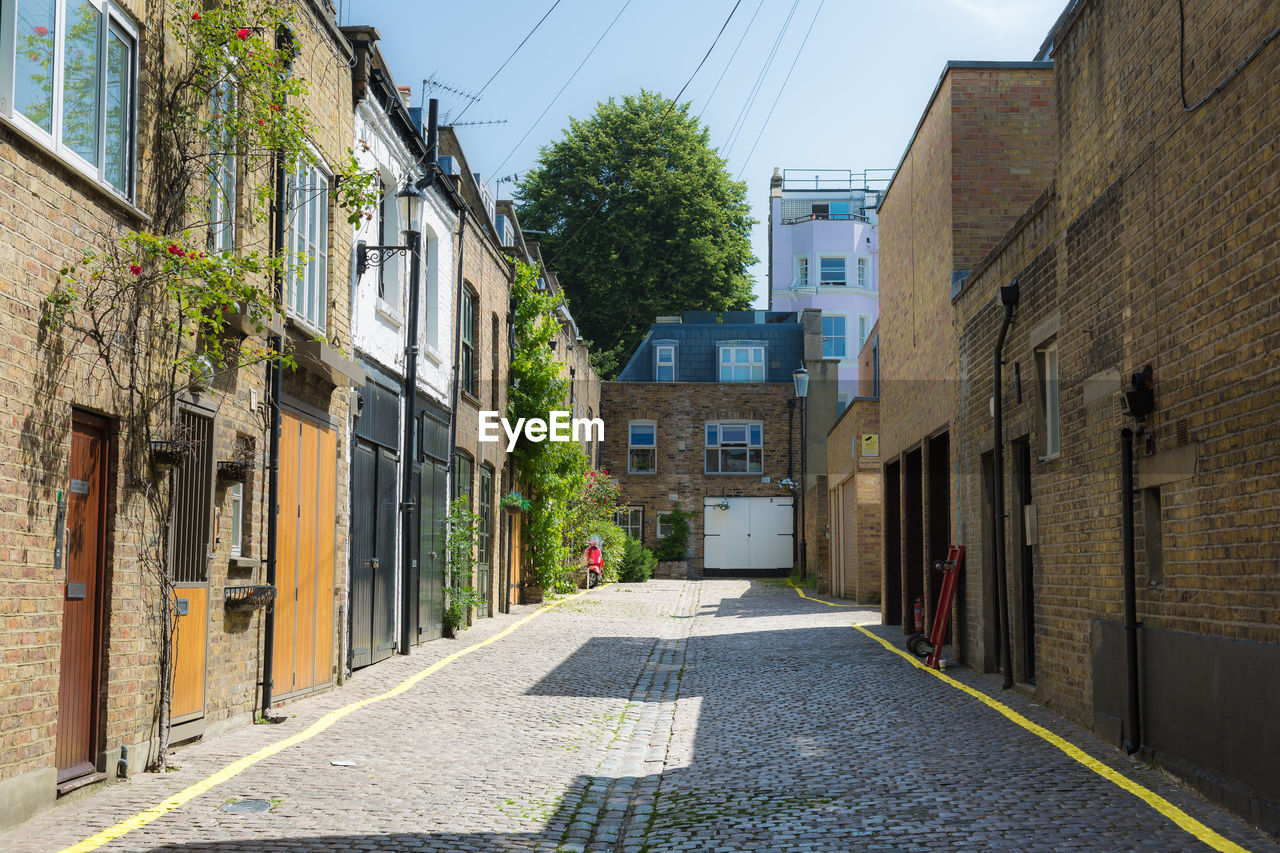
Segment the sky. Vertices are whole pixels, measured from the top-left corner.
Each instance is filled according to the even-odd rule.
[[[897,166],[947,60],[1024,61],[1032,58],[1068,0],[562,0],[336,0],[342,24],[375,26],[381,35],[380,47],[398,84],[411,86],[414,106],[422,99],[425,79],[437,82],[425,95],[439,98],[443,124],[453,120],[469,163],[499,198],[510,198],[514,185],[495,181],[519,176],[535,164],[541,147],[561,137],[570,117],[587,118],[599,102],[648,89],[673,98],[688,81],[681,101],[691,101],[733,177],[746,181],[755,224],[752,240],[755,255],[766,259],[769,180],[774,169],[891,169]],[[762,260],[751,269],[756,279],[756,308],[765,308],[766,270]],[[693,73],[714,41],[715,45],[700,71]],[[546,19],[517,51],[520,44],[544,15]]]

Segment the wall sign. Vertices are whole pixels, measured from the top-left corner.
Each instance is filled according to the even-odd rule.
[[[879,456],[878,441],[878,434],[873,433],[861,434],[861,455],[866,456]]]

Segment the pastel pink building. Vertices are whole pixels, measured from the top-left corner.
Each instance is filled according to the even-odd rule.
[[[812,308],[822,310],[824,358],[838,360],[840,410],[857,394],[858,354],[878,318],[878,234],[875,211],[893,170],[783,170],[775,168],[770,191],[768,304],[771,311],[801,311]]]

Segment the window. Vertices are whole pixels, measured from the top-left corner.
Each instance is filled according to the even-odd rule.
[[[459,497],[465,497],[468,508],[472,507],[472,489],[473,463],[470,458],[460,453],[454,452],[454,476],[453,491],[455,499]]]
[[[672,529],[670,521],[671,512],[658,512],[656,518],[656,528],[657,538],[661,539],[671,535]]]
[[[847,354],[846,316],[840,315],[824,315],[822,317],[823,343],[823,358],[845,358]]]
[[[862,288],[870,289],[870,284],[869,279],[867,258],[857,258],[857,285]]]
[[[656,382],[675,382],[675,347],[671,345],[660,345],[655,347],[655,361],[654,376]]]
[[[476,392],[476,366],[475,355],[477,332],[477,298],[475,292],[467,288],[464,292],[461,308],[460,329],[461,344],[460,351],[459,374],[462,390],[475,397]]]
[[[0,59],[0,99],[6,116],[38,137],[85,174],[128,198],[133,196],[137,44],[137,32],[115,5],[101,0],[18,0],[6,3],[0,13],[1,43],[11,46]]]
[[[1037,351],[1037,364],[1039,375],[1039,389],[1038,412],[1044,436],[1043,451],[1043,458],[1056,456],[1060,449],[1058,370],[1058,353],[1055,341]]]
[[[493,468],[486,464],[480,467],[479,476],[479,499],[477,541],[477,559],[482,573],[488,569],[490,563],[492,532],[492,501]]]
[[[231,526],[230,541],[230,556],[238,557],[243,555],[243,483],[236,483],[228,489],[230,504],[230,522]]]
[[[860,352],[865,344],[870,330],[870,318],[866,315],[859,315],[858,320],[858,351]]]
[[[631,421],[629,427],[628,472],[642,474],[656,473],[656,424],[651,421]]]
[[[639,506],[630,506],[619,509],[615,514],[615,523],[629,536],[639,540],[643,540],[643,508]]]
[[[396,287],[387,285],[389,280],[394,284],[396,277],[392,274],[395,270],[395,255],[391,257],[383,257],[379,265],[376,269],[378,298],[394,307]],[[379,181],[378,228],[377,245],[388,245],[392,243],[388,238],[388,219],[394,215],[394,197],[389,194],[387,186]]]
[[[846,271],[847,259],[843,257],[820,257],[820,284],[827,286],[842,286],[847,284]]]
[[[499,402],[500,382],[500,352],[499,319],[495,312],[491,317],[491,370],[490,379],[491,385],[490,398],[491,408],[496,411],[500,410]]]
[[[850,396],[848,392],[838,392],[838,412],[842,413],[848,408]]]
[[[721,382],[765,382],[764,345],[735,345],[729,344],[719,346],[719,376]]]
[[[809,282],[809,256],[800,256],[795,258],[795,270],[794,285],[800,287],[808,286]]]
[[[234,89],[230,83],[223,83],[216,87],[211,100],[211,123],[214,129],[211,144],[209,225],[210,223],[210,250],[216,253],[229,252],[234,248],[235,226],[235,212],[237,197],[237,164],[234,139],[224,126],[225,117],[235,110]]]
[[[708,422],[705,427],[706,448],[705,453],[705,472],[727,474],[762,474],[762,422],[750,422],[726,421],[722,422]]]
[[[811,205],[811,211],[813,218],[820,219],[824,219],[828,218],[830,211],[830,205],[826,202],[813,202]]]
[[[291,314],[315,331],[327,334],[327,308],[329,176],[314,163],[300,162],[290,179],[290,227],[288,239],[288,283],[287,306]]]
[[[850,217],[851,206],[849,202],[845,201],[843,202],[831,202],[829,205],[829,218],[836,220],[848,220]]]

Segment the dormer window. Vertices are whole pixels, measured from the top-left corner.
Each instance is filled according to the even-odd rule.
[[[727,342],[719,346],[719,381],[724,382],[765,382],[764,344],[748,342]]]
[[[654,377],[656,382],[675,382],[675,345],[655,345],[654,352]]]

